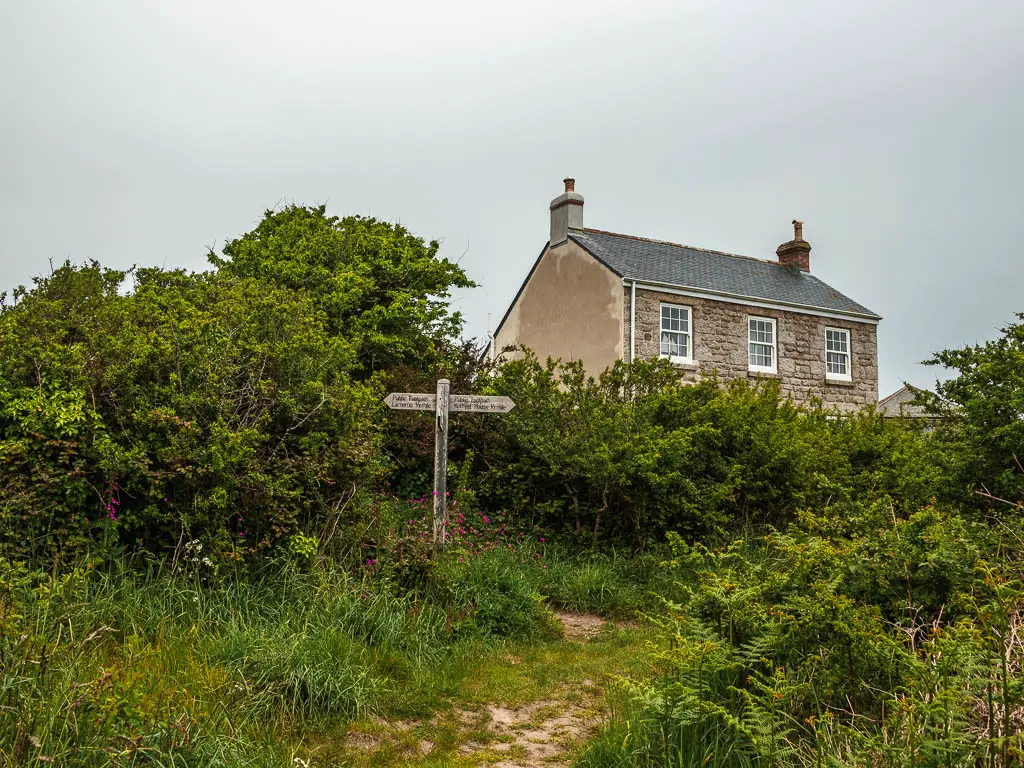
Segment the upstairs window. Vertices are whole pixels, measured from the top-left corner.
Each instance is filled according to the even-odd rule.
[[[849,329],[826,328],[826,377],[832,379],[851,380],[850,341],[850,333]]]
[[[748,317],[748,344],[749,370],[754,372],[777,373],[776,339],[776,327],[774,319],[755,317]]]
[[[662,303],[660,308],[661,320],[660,355],[675,362],[692,362],[692,346],[691,311],[689,307]]]

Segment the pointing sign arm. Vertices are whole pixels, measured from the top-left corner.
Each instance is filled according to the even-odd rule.
[[[515,407],[515,403],[508,397],[501,396],[449,395],[449,411],[484,413],[506,413]],[[390,409],[407,410],[435,410],[437,401],[435,394],[427,393],[397,393],[390,393],[384,400]]]
[[[491,412],[504,413],[510,411],[515,407],[514,401],[505,396],[484,396],[462,395],[452,395],[450,399],[450,410],[464,412],[493,413]]]
[[[435,410],[436,406],[436,395],[427,393],[390,393],[384,400],[390,409],[412,410]]]

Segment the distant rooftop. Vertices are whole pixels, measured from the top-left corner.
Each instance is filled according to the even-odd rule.
[[[660,241],[590,229],[570,232],[570,237],[623,279],[744,298],[755,299],[858,316],[871,320],[880,320],[880,316],[841,293],[811,274],[770,261]]]
[[[880,400],[877,406],[877,411],[884,416],[895,418],[901,417],[912,418],[926,418],[930,416],[924,407],[912,404],[915,396],[908,386],[904,385],[899,390]]]

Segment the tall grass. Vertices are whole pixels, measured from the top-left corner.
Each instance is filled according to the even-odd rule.
[[[0,766],[11,765],[291,765],[295,734],[309,731],[343,733],[345,721],[368,714],[425,717],[455,693],[470,663],[509,640],[554,639],[559,631],[549,606],[631,616],[669,588],[655,557],[632,558],[617,554],[574,554],[546,545],[523,543],[519,549],[496,547],[472,554],[455,546],[415,588],[400,584],[387,568],[300,567],[293,562],[269,563],[257,571],[219,574],[199,556],[175,573],[141,563],[49,574],[0,560]]]
[[[141,572],[125,567],[102,572],[82,568],[56,577],[0,561],[0,765],[133,765],[137,764],[272,765],[291,763],[280,736],[289,722],[353,717],[372,711],[426,712],[437,704],[437,697],[453,691],[465,659],[480,654],[493,638],[537,636],[551,631],[550,617],[527,580],[514,574],[514,562],[494,552],[471,565],[442,568],[425,594],[400,594],[384,582],[327,569],[307,573],[281,563],[241,578],[216,578],[213,574]]]

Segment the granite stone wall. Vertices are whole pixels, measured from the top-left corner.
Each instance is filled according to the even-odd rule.
[[[695,379],[713,369],[722,380],[763,377],[779,379],[782,392],[799,402],[814,397],[845,410],[876,403],[878,381],[876,324],[822,317],[789,311],[773,310],[707,299],[692,298],[638,288],[636,292],[635,338],[637,359],[652,359],[660,355],[660,304],[665,303],[691,307],[694,366],[685,365],[687,378]],[[777,374],[756,373],[748,371],[748,353],[747,320],[749,316],[770,318],[776,321]],[[850,329],[852,381],[839,381],[826,378],[825,351],[825,327]],[[630,353],[630,286],[625,286],[623,350],[628,361]]]

